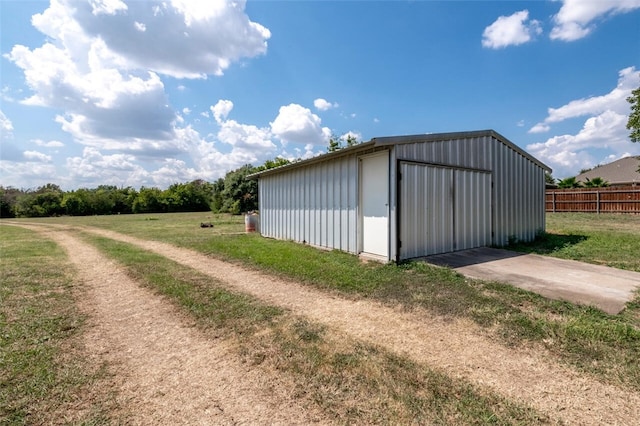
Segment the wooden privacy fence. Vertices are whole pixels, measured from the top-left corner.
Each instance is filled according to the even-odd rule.
[[[621,213],[640,214],[640,187],[609,187],[605,188],[584,188],[562,189],[546,190],[546,212],[580,212],[603,213]]]

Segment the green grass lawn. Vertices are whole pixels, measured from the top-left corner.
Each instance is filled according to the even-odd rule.
[[[297,394],[322,410],[328,418],[347,424],[504,424],[534,424],[549,423],[549,419],[534,409],[479,388],[463,380],[453,378],[380,348],[355,341],[348,336],[327,336],[326,327],[287,313],[281,309],[263,304],[245,295],[226,290],[221,283],[179,264],[130,245],[105,238],[87,235],[86,239],[125,267],[128,274],[142,284],[167,297],[195,318],[201,330],[218,338],[222,336],[235,339],[238,356],[249,366],[274,370],[292,377]]]
[[[510,248],[522,251],[599,264],[640,272],[640,215],[597,214],[575,213],[547,213],[547,232],[531,244],[519,244]]]
[[[102,366],[90,365],[80,354],[77,338],[82,332],[85,318],[75,306],[73,277],[64,252],[52,242],[44,240],[35,233],[20,228],[0,226],[0,233],[0,394],[0,424],[6,425],[33,424],[46,424],[65,414],[70,424],[109,424],[109,407],[112,402],[95,395],[83,405],[77,402],[104,374]]]
[[[346,296],[370,298],[389,304],[400,304],[409,309],[420,308],[437,315],[470,318],[482,327],[486,334],[508,345],[536,345],[545,348],[560,360],[609,382],[640,390],[640,365],[637,361],[640,350],[640,297],[627,304],[627,308],[619,315],[608,315],[596,309],[548,299],[501,283],[466,279],[450,270],[434,267],[418,262],[410,262],[399,265],[364,264],[354,255],[336,251],[325,251],[294,243],[263,238],[255,234],[244,234],[243,217],[217,216],[205,213],[157,215],[129,215],[102,217],[37,219],[42,222],[95,226],[149,239],[159,240],[200,251],[214,257],[240,264]],[[516,245],[514,249],[640,271],[640,216],[572,214],[549,214],[547,218],[547,233],[533,243]],[[200,228],[199,224],[206,221],[214,222],[214,228]]]

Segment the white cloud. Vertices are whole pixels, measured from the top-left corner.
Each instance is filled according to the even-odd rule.
[[[350,137],[354,138],[359,142],[361,142],[363,139],[362,134],[358,132],[349,131],[341,135],[339,139],[346,142],[346,140]]]
[[[550,38],[565,41],[572,41],[577,40],[586,36],[592,32],[596,26],[595,21],[617,14],[626,13],[636,9],[640,8],[640,0],[597,0],[593,1],[577,0],[562,0],[563,4],[559,12],[553,18],[555,25],[550,34]]]
[[[2,176],[2,185],[25,189],[32,188],[34,189],[39,186],[52,182],[51,177],[56,175],[56,169],[54,165],[49,163],[35,162],[28,162],[8,161],[3,158],[0,161],[0,176]]]
[[[276,149],[275,145],[271,146],[271,142],[264,138],[266,130],[247,125],[243,125],[233,122],[224,130],[228,133],[222,137],[229,138],[226,143],[231,144],[232,148],[230,152],[223,153],[218,150],[215,143],[203,140],[192,128],[184,129],[181,137],[191,141],[191,157],[196,167],[199,178],[211,181],[224,176],[226,172],[236,169],[246,164],[259,164],[274,157]],[[235,126],[239,126],[235,130],[247,132],[248,136],[247,140],[234,139],[239,135],[231,133]]]
[[[322,154],[326,154],[326,148],[322,149],[318,149],[317,145],[309,144],[305,144],[303,148],[297,146],[293,148],[293,153],[288,152],[284,150],[281,152],[280,156],[287,159],[291,161],[301,160],[312,158]]]
[[[134,1],[127,2],[127,13],[103,14],[94,14],[87,2],[79,0],[64,0],[65,8],[74,8],[73,18],[85,34],[92,38],[101,38],[112,51],[133,67],[149,68],[157,72],[179,78],[202,78],[209,74],[220,75],[234,62],[265,53],[270,33],[267,28],[249,19],[245,12],[245,1],[210,0]],[[150,44],[163,47],[159,49],[149,48]],[[142,25],[146,30],[140,31]]]
[[[149,173],[150,178],[153,182],[154,186],[163,187],[167,187],[173,184],[190,181],[203,178],[202,173],[193,168],[188,166],[184,161],[176,159],[165,159],[160,168]]]
[[[135,156],[130,154],[119,154],[103,155],[98,149],[91,147],[83,148],[82,157],[71,157],[66,159],[66,168],[68,172],[68,177],[75,182],[89,184],[88,186],[93,186],[97,184],[105,184],[121,186],[134,186],[152,185],[153,181],[149,178],[148,173],[142,166],[138,164]]]
[[[291,105],[281,107],[278,115],[275,120],[271,123],[271,132],[276,136],[286,142],[310,143],[317,145],[326,145],[332,133],[329,128],[321,126],[321,119],[307,108],[305,108],[297,104],[289,104]]]
[[[38,162],[47,163],[52,161],[52,157],[43,153],[36,151],[24,151],[23,154],[24,158],[28,160],[29,161],[33,161]]]
[[[0,92],[0,99],[1,99],[7,102],[14,102],[15,100],[13,96],[11,94],[11,88],[8,86],[4,86]]]
[[[72,135],[74,139],[84,145],[102,149],[132,152],[151,157],[161,157],[176,155],[185,151],[185,145],[177,134],[177,128],[170,128],[166,137],[152,129],[145,133],[138,129],[129,129],[129,126],[134,126],[135,122],[130,118],[123,117],[124,113],[114,110],[110,120],[98,121],[79,114],[68,114],[64,116],[56,116],[55,121],[61,124],[62,130]],[[102,129],[111,121],[115,122],[113,129]],[[140,119],[147,118],[150,114],[141,111]],[[126,135],[128,130],[136,130],[133,134],[140,137]],[[175,117],[174,122],[180,122],[179,118]],[[117,133],[123,133],[119,138]],[[117,119],[122,116],[122,121]]]
[[[577,134],[566,134],[552,137],[543,142],[528,145],[527,150],[554,169],[554,176],[563,177],[576,175],[580,169],[594,166],[603,162],[610,157],[619,157],[629,153],[636,155],[640,154],[640,145],[631,143],[626,127],[629,111],[629,105],[626,100],[638,79],[638,74],[633,67],[620,70],[617,86],[608,94],[575,100],[561,107],[549,109],[549,115],[543,123],[539,123],[528,132],[533,133],[550,129],[549,123],[555,123],[577,117],[587,117]]]
[[[544,123],[538,123],[532,127],[528,132],[529,133],[534,134],[541,133],[545,133],[549,131],[551,129],[550,126]]]
[[[172,123],[176,116],[169,106],[164,90],[164,85],[155,73],[135,75],[131,73],[125,74],[115,69],[92,68],[77,62],[69,56],[70,52],[47,43],[41,48],[30,50],[22,46],[15,46],[7,57],[24,70],[27,84],[36,94],[25,100],[26,104],[47,106],[65,110],[67,119],[59,122],[75,122],[73,135],[79,143],[83,143],[87,140],[114,140],[119,141],[132,138],[167,140],[173,137]],[[99,53],[99,49],[88,52],[88,56]]]
[[[324,151],[314,151],[315,147],[311,144],[306,144],[304,148],[304,153],[302,157],[303,159],[307,159],[316,156],[320,155],[324,153]]]
[[[156,168],[148,170],[143,167],[136,156],[128,154],[112,154],[106,155],[95,148],[89,147],[84,149],[81,156],[67,159],[66,167],[71,181],[93,187],[100,184],[137,187],[144,186],[165,188],[172,184],[200,179],[212,181],[223,176],[229,170],[239,167],[245,163],[240,160],[233,162],[226,162],[227,155],[217,152],[213,146],[199,139],[198,133],[188,128],[181,137],[188,139],[192,138],[194,154],[200,159],[194,167],[188,165],[186,161],[175,158],[167,158],[161,161]]]
[[[221,128],[217,135],[219,140],[224,143],[229,144],[237,148],[241,148],[255,152],[272,152],[276,147],[271,140],[271,134],[268,128],[259,128],[254,125],[240,124],[233,120],[228,120],[220,124]]]
[[[636,155],[640,154],[640,147],[636,147],[629,141],[626,126],[627,116],[608,111],[599,115],[588,118],[578,133],[574,135],[567,134],[553,137],[544,142],[528,145],[527,150],[542,161],[550,165],[554,170],[554,176],[563,177],[576,175],[580,169],[592,167],[603,162],[607,156],[620,156],[632,150]],[[601,158],[589,152],[607,151]]]
[[[254,125],[243,124],[236,121],[227,119],[234,106],[233,102],[229,100],[219,100],[216,105],[209,107],[220,128],[217,134],[218,141],[233,146],[232,156],[240,156],[249,162],[253,162],[264,155],[273,153],[276,148],[275,144],[271,140],[272,134],[269,128],[260,128]]]
[[[538,133],[550,130],[549,123],[557,123],[572,118],[583,116],[599,114],[608,111],[613,111],[623,114],[627,114],[629,110],[629,105],[626,100],[638,83],[640,75],[633,67],[629,67],[620,71],[617,85],[612,91],[607,94],[599,96],[594,96],[571,101],[567,104],[557,108],[548,108],[548,115],[542,123],[537,123],[528,133]]]
[[[208,142],[189,126],[184,127],[184,116],[192,112],[185,107],[179,115],[170,107],[160,73],[181,77],[203,77],[207,74],[219,74],[238,59],[264,53],[269,31],[249,21],[243,12],[245,2],[128,2],[127,8],[121,8],[122,2],[94,1],[93,6],[73,0],[52,0],[48,10],[32,18],[33,25],[48,36],[48,42],[37,49],[16,45],[5,57],[21,68],[32,94],[22,103],[56,108],[62,111],[55,120],[77,142],[85,146],[82,153],[68,158],[65,166],[44,168],[41,163],[51,157],[36,151],[25,152],[16,149],[11,161],[3,153],[2,168],[22,185],[28,179],[39,184],[53,181],[73,186],[109,184],[129,186],[167,186],[176,182],[198,179],[215,180],[229,171],[248,163],[258,164],[272,157],[277,148],[271,141],[270,129],[238,123],[226,118],[234,106],[231,101],[222,101],[210,110],[219,123],[218,139],[230,152],[216,150],[216,142]],[[51,148],[65,146],[58,141],[33,140],[36,145]],[[179,35],[170,43],[165,40],[171,34],[157,35],[168,28],[179,28]],[[141,45],[128,52],[119,43],[131,44],[133,39],[126,39],[134,33]],[[20,170],[25,167],[41,172],[34,177]],[[150,49],[149,45],[162,45],[162,49]]]
[[[484,29],[482,43],[484,47],[495,49],[502,48],[512,45],[519,45],[530,41],[537,35],[541,34],[542,30],[540,22],[536,20],[529,20],[529,14],[528,10],[523,10],[508,16],[501,16],[493,23]]]
[[[44,141],[40,139],[36,139],[32,141],[38,146],[49,148],[60,148],[66,146],[62,142],[55,140],[48,141]]]
[[[0,130],[1,138],[3,139],[7,139],[12,138],[13,126],[13,125],[10,119],[6,117],[6,115],[0,109]]]
[[[626,100],[640,80],[640,74],[636,72],[634,67],[630,67],[624,69],[619,72],[619,78],[617,86],[610,93],[600,96],[595,96],[572,101],[567,104],[557,109],[549,108],[549,115],[545,121],[551,123],[563,121],[569,118],[577,117],[610,110],[627,113],[629,105]]]
[[[126,4],[120,0],[91,0],[92,12],[95,15],[105,14],[108,15],[114,15],[121,11],[125,11],[128,9]]]
[[[314,107],[320,111],[326,111],[333,108],[336,108],[340,105],[337,103],[332,103],[322,98],[319,98],[314,100]]]
[[[220,123],[226,119],[234,106],[233,102],[229,100],[224,100],[220,99],[215,105],[210,107],[211,112],[212,112],[216,122]]]
[[[148,1],[94,0],[90,2],[78,0],[52,0],[45,11],[32,17],[32,25],[47,36],[47,42],[37,49],[16,44],[5,57],[23,70],[26,82],[32,92],[31,96],[22,100],[24,104],[51,107],[64,111],[56,119],[62,129],[72,135],[76,142],[99,149],[129,151],[160,158],[189,150],[179,135],[179,126],[185,121],[171,108],[160,73],[179,78],[202,78],[209,74],[221,75],[233,62],[265,53],[270,32],[261,25],[251,21],[245,13],[245,2],[220,0],[203,2],[192,0]]]

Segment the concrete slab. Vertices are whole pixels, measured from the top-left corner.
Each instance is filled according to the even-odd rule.
[[[635,290],[640,289],[640,273],[574,261],[491,248],[478,248],[463,251],[431,256],[423,259],[429,263],[442,266],[447,266],[468,277],[507,283],[542,295],[551,299],[564,300],[579,304],[592,305],[610,314],[616,314],[622,311],[626,303],[633,299]]]

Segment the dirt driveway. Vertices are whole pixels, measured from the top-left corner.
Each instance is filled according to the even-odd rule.
[[[94,355],[108,358],[111,364],[120,366],[117,372],[124,403],[132,407],[137,416],[134,423],[173,424],[286,424],[329,423],[333,422],[295,399],[285,378],[275,372],[256,371],[230,357],[224,341],[210,341],[196,330],[164,299],[141,288],[120,271],[118,265],[105,258],[92,247],[73,236],[73,231],[57,228],[31,226],[65,248],[83,281],[89,286],[88,299],[81,302],[92,319],[93,330],[86,339]],[[246,293],[327,326],[329,330],[347,333],[357,339],[383,347],[456,378],[461,378],[517,401],[530,405],[554,419],[569,424],[634,424],[640,416],[640,394],[603,383],[553,361],[553,357],[541,350],[510,349],[488,340],[473,323],[465,320],[446,321],[423,313],[409,313],[366,300],[348,300],[214,259],[193,251],[154,241],[147,241],[105,230],[84,228],[89,232],[142,247],[221,281],[229,288]]]
[[[634,292],[640,287],[640,273],[568,260],[490,248],[478,248],[428,257],[424,260],[435,265],[449,266],[465,276],[484,280],[504,282],[542,295],[549,298],[569,301],[575,303],[595,306],[610,314],[616,314],[622,311],[626,303],[633,299]]]

